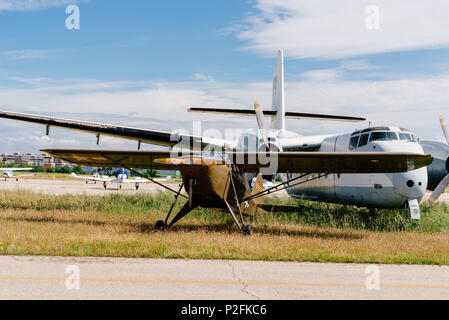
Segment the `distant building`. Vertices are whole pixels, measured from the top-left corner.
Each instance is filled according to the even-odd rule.
[[[60,159],[58,159],[46,154],[33,154],[29,153],[23,154],[16,153],[12,154],[3,154],[0,156],[6,165],[12,164],[17,165],[25,165],[41,167],[48,168],[52,168],[65,166],[70,164]]]

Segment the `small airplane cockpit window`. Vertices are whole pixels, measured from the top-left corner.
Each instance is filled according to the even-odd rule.
[[[374,141],[389,140],[398,140],[398,138],[395,132],[391,132],[372,132],[371,134],[370,141]]]
[[[349,147],[351,150],[357,148],[359,139],[359,136],[358,135],[356,136],[351,137],[350,141],[350,145]]]
[[[368,143],[369,133],[366,133],[361,135],[358,147],[360,147],[366,145]]]

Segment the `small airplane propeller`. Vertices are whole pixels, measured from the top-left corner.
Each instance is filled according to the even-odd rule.
[[[269,148],[267,133],[267,131],[265,127],[264,116],[262,108],[258,100],[256,100],[254,104],[254,108],[258,125],[259,130],[262,136],[263,141],[266,149],[268,150]]]
[[[259,128],[260,133],[262,136],[263,142],[265,146],[265,149],[268,151],[270,148],[268,140],[267,130],[265,127],[265,122],[263,114],[262,106],[260,104],[258,100],[257,99],[254,103],[254,110],[256,113],[257,125]]]
[[[444,133],[446,140],[449,146],[449,130],[447,125],[447,121],[445,120],[444,116],[441,115],[440,118],[440,123]]]
[[[445,191],[449,186],[449,174],[445,177],[444,177],[435,189],[427,202],[429,205],[433,205],[438,199]],[[449,130],[447,125],[447,121],[445,119],[441,114],[440,119],[440,123],[445,137],[448,144],[449,146]]]

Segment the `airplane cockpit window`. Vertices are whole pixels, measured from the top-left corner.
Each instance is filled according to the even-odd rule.
[[[374,141],[389,140],[398,140],[398,138],[395,132],[390,132],[392,131],[386,132],[381,132],[377,131],[371,133],[370,141]]]
[[[358,135],[356,136],[351,137],[350,142],[349,150],[350,148],[351,150],[357,148],[359,139],[359,136]]]
[[[358,146],[359,147],[366,145],[368,143],[369,133],[365,133],[360,136],[360,138]]]
[[[416,137],[413,133],[409,133],[399,132],[399,139],[402,140],[407,141],[416,142]]]

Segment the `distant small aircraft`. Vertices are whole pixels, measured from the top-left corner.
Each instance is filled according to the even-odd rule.
[[[111,178],[108,176],[101,176],[97,173],[91,177],[87,177],[79,176],[72,172],[72,177],[80,179],[86,180],[86,185],[89,181],[98,182],[103,182],[104,189],[107,189],[107,183],[118,183],[121,190],[123,182],[127,184],[131,183],[135,183],[136,190],[140,189],[139,188],[141,183],[147,183],[151,181],[147,179],[142,179],[141,177],[137,177],[129,180],[129,172],[123,168],[117,171],[115,178]]]
[[[14,174],[15,171],[30,171],[34,169],[32,168],[0,168],[0,172],[2,172],[2,176],[4,179],[4,181],[7,181],[9,179],[15,179],[17,182],[19,179],[19,177],[31,176],[35,176],[35,174],[31,174],[15,175]]]

